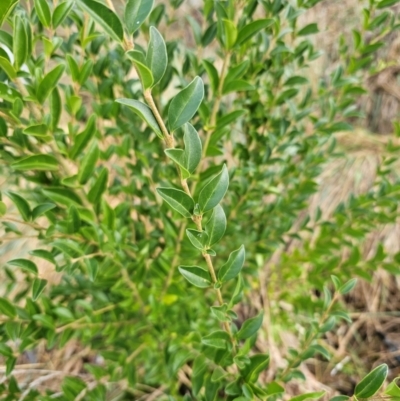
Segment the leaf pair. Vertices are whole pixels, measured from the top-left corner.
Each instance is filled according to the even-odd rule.
[[[126,53],[128,57],[132,60],[140,77],[144,90],[153,88],[163,77],[167,67],[168,61],[166,46],[163,38],[159,32],[155,27],[150,27],[150,40],[146,56],[142,53],[135,50],[131,50]]]

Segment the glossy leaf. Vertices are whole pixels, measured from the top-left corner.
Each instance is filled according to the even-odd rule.
[[[37,92],[37,97],[39,101],[42,105],[55,87],[63,74],[65,69],[65,65],[58,65],[47,74],[45,76],[39,85]]]
[[[207,243],[208,237],[207,233],[204,231],[201,232],[193,229],[188,229],[187,228],[186,233],[190,241],[195,248],[202,250],[204,249]]]
[[[94,204],[98,203],[101,201],[101,197],[106,190],[107,189],[108,179],[108,170],[107,168],[103,168],[99,174],[95,182],[88,193],[87,197],[89,201],[90,202]]]
[[[230,342],[230,338],[227,332],[225,331],[219,330],[213,332],[206,336],[201,339],[201,342],[206,345],[209,346],[217,348],[223,349],[227,348]]]
[[[223,165],[221,172],[213,178],[204,186],[199,195],[198,201],[200,209],[203,213],[216,207],[224,197],[229,185],[229,174],[226,165]]]
[[[128,32],[132,35],[135,31],[139,29],[142,24],[149,15],[153,7],[154,0],[128,0],[128,1],[125,7],[125,12],[124,16],[125,18],[125,22]]]
[[[201,160],[202,154],[202,145],[199,134],[191,124],[187,123],[184,127],[184,138],[185,150],[184,154],[185,158],[185,167],[190,173],[194,173],[199,164]]]
[[[23,259],[21,258],[19,259],[14,259],[7,262],[8,265],[18,267],[26,271],[31,273],[36,274],[39,272],[35,263],[27,259]]]
[[[3,23],[7,17],[16,5],[17,4],[19,0],[3,0],[1,1],[0,2],[0,28],[3,24]]]
[[[48,188],[43,188],[42,191],[44,195],[45,195],[53,201],[69,207],[71,204],[80,205],[82,202],[78,195],[73,191],[67,188],[55,187]]]
[[[25,62],[28,56],[28,38],[24,22],[23,22],[21,17],[19,15],[15,15],[14,19],[13,34],[13,44],[14,66],[17,72]]]
[[[62,109],[62,102],[61,97],[59,91],[57,87],[55,87],[51,93],[49,101],[50,105],[50,130],[55,131],[59,123],[61,117]]]
[[[39,124],[35,125],[32,125],[28,127],[23,130],[23,133],[27,135],[35,136],[39,137],[43,137],[47,136],[48,127],[44,124]]]
[[[50,8],[47,2],[47,0],[34,0],[34,4],[36,13],[42,25],[48,28],[51,24],[51,13]]]
[[[31,210],[29,205],[27,201],[21,196],[20,195],[10,191],[6,193],[9,198],[10,198],[17,208],[22,217],[24,221],[29,221],[31,217]]]
[[[58,26],[62,24],[64,20],[65,20],[72,9],[73,5],[74,7],[74,2],[72,1],[65,1],[61,3],[60,3],[54,10],[52,17],[52,23],[53,29],[57,28]]]
[[[14,306],[5,298],[0,297],[0,314],[2,314],[11,318],[14,318],[16,315],[16,310]]]
[[[143,54],[138,51],[132,50],[126,53],[128,57],[132,60],[138,73],[143,86],[144,90],[151,88],[153,86],[154,80],[152,72],[148,66],[146,66],[145,61]]]
[[[151,71],[154,81],[153,86],[157,84],[161,80],[165,73],[167,67],[168,61],[167,51],[165,43],[163,38],[159,32],[155,27],[150,27],[150,40],[146,57],[146,64]]]
[[[217,205],[213,210],[212,214],[205,227],[205,231],[207,232],[209,238],[208,245],[211,246],[220,241],[224,234],[226,230],[226,225],[227,225],[225,212],[221,206]]]
[[[99,149],[96,143],[94,143],[89,150],[82,160],[78,173],[78,182],[83,185],[88,181],[92,174],[96,166],[96,163],[99,157],[100,153]]]
[[[325,393],[325,391],[321,391],[317,392],[313,392],[304,394],[294,397],[293,397],[288,401],[299,401],[312,400],[316,400],[322,397]]]
[[[75,138],[73,145],[70,151],[70,158],[74,159],[81,153],[82,153],[93,137],[96,131],[96,115],[92,114],[88,121],[86,126],[84,130],[79,134]]]
[[[243,266],[245,259],[245,250],[243,245],[237,250],[232,252],[229,256],[228,260],[220,269],[218,273],[218,280],[222,282],[228,281],[238,276]]]
[[[14,80],[17,76],[15,69],[9,61],[9,60],[2,56],[0,56],[0,68],[4,70],[5,74],[6,73],[10,80]]]
[[[381,364],[375,368],[360,381],[356,386],[354,391],[354,395],[358,398],[369,398],[375,395],[379,390],[382,386],[385,381],[388,374],[388,366],[385,364]]]
[[[222,19],[222,23],[224,34],[224,45],[227,50],[231,49],[234,45],[236,41],[238,36],[238,32],[234,22],[226,19]]]
[[[12,163],[11,166],[13,169],[23,171],[37,170],[44,171],[57,171],[59,168],[58,161],[54,156],[41,154],[43,155],[36,155],[30,156]]]
[[[297,34],[299,36],[303,36],[317,33],[319,32],[318,27],[319,26],[315,23],[311,23],[299,30]]]
[[[270,358],[268,354],[258,354],[250,357],[250,362],[246,366],[240,374],[245,378],[246,382],[251,383],[256,383],[261,372],[268,368]]]
[[[32,297],[33,301],[36,301],[40,296],[44,290],[47,284],[47,280],[43,279],[36,278],[33,282],[32,289]]]
[[[33,221],[37,218],[41,216],[47,212],[55,208],[56,206],[55,204],[49,203],[44,203],[35,207],[32,211],[32,219]]]
[[[79,4],[85,11],[89,13],[92,18],[105,30],[110,37],[119,42],[122,42],[124,37],[123,27],[121,22],[118,16],[111,10],[103,4],[94,0],[79,0]]]
[[[159,137],[163,140],[163,135],[161,130],[151,110],[148,106],[141,102],[136,100],[130,99],[126,99],[122,98],[115,101],[129,107],[147,123],[150,127],[157,135]]]
[[[190,219],[195,205],[193,199],[187,194],[183,191],[178,189],[172,188],[157,188],[158,194],[175,210],[183,216]]]
[[[219,84],[219,77],[217,69],[214,66],[211,62],[207,60],[202,60],[203,64],[209,78],[210,83],[213,93],[216,94],[218,90]]]
[[[197,76],[193,81],[173,98],[168,109],[168,122],[170,130],[174,131],[190,120],[194,115],[202,102],[204,94],[204,88],[202,80]]]
[[[252,23],[247,24],[242,28],[240,30],[237,36],[236,46],[237,45],[241,45],[245,43],[247,41],[251,39],[251,38],[262,30],[267,28],[273,25],[274,21],[273,19],[260,19],[258,20],[250,22]]]
[[[211,286],[211,278],[209,272],[197,266],[179,266],[179,272],[183,275],[185,279],[195,286],[199,288],[207,288]]]
[[[252,336],[259,330],[262,324],[263,320],[264,313],[262,310],[258,315],[245,321],[242,326],[241,328],[236,335],[237,339],[240,340],[244,340],[251,337]]]

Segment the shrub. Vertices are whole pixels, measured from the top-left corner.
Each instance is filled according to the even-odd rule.
[[[6,378],[0,383],[3,399],[79,400],[122,399],[216,400],[277,399],[288,395],[287,382],[305,379],[300,364],[318,354],[329,360],[331,354],[321,339],[342,320],[352,321],[340,299],[356,285],[355,274],[368,278],[372,269],[358,268],[360,240],[377,225],[397,218],[398,186],[384,169],[394,159],[388,158],[382,166],[377,189],[341,205],[330,222],[318,215],[299,219],[318,186],[317,179],[327,160],[336,156],[333,132],[349,129],[348,119],[360,116],[353,103],[364,90],[360,82],[373,60],[369,55],[381,45],[380,41],[365,42],[366,31],[371,31],[376,39],[395,28],[395,17],[386,9],[396,1],[372,0],[365,6],[363,28],[355,31],[353,45],[342,41],[343,62],[317,83],[310,80],[309,67],[320,54],[310,38],[319,31],[316,22],[301,27],[298,17],[319,1],[250,0],[204,1],[202,10],[179,21],[180,39],[164,41],[179,27],[174,19],[183,18],[182,0],[153,6],[153,1],[129,0],[116,11],[110,0],[104,4],[93,0],[39,1],[19,5],[17,0],[3,0],[0,10],[0,69],[0,131],[2,168],[8,184],[0,206],[4,253],[26,238],[21,250],[6,261],[1,309],[0,352],[4,357]],[[50,359],[74,342],[82,352],[79,371],[31,369],[28,384],[20,373],[27,356],[43,348]],[[387,365],[380,365],[356,386],[354,398],[368,398],[374,395],[386,379]],[[279,330],[295,332],[301,327],[300,344],[289,350],[282,367],[269,351],[278,340]],[[315,391],[292,398],[297,401],[323,397],[324,391]],[[291,241],[303,238],[303,248],[284,253]],[[389,389],[388,396],[398,396],[395,382]],[[312,243],[305,234],[311,231],[318,233]],[[279,301],[292,305],[291,310],[282,310]],[[352,250],[343,261],[343,248]],[[281,252],[280,263],[271,262]]]

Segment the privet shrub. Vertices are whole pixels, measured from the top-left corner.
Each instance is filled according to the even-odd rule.
[[[383,44],[379,39],[397,27],[390,0],[370,0],[365,6],[362,27],[341,41],[342,64],[328,70],[318,83],[310,72],[310,64],[321,54],[312,42],[318,24],[301,25],[298,18],[319,1],[251,0],[205,1],[194,15],[185,15],[183,1],[161,2],[155,7],[152,0],[129,0],[115,9],[111,0],[102,3],[93,0],[35,1],[2,0],[0,6],[0,97],[0,139],[4,196],[0,204],[4,261],[0,329],[0,351],[5,365],[0,394],[3,400],[106,400],[116,399],[215,400],[288,399],[287,382],[305,380],[300,364],[318,354],[327,359],[331,357],[321,338],[341,321],[352,321],[338,301],[354,287],[356,274],[367,278],[386,256],[380,247],[376,260],[360,264],[359,243],[375,226],[397,218],[398,183],[389,180],[391,157],[384,161],[375,190],[339,207],[332,221],[323,221],[321,214],[299,219],[310,196],[318,190],[317,179],[326,161],[335,155],[334,132],[349,128],[348,119],[360,117],[354,101],[365,91],[361,84],[365,70],[373,65],[373,52]],[[72,373],[26,365],[27,355],[54,357],[73,341],[87,351],[81,371]],[[279,330],[298,332],[301,345],[288,353],[282,367],[270,362],[269,346],[279,341]],[[386,379],[387,365],[379,365],[356,386],[353,399],[373,397]],[[299,239],[310,230],[318,233],[312,244],[306,237],[302,249],[283,255],[279,264],[269,262],[294,239]],[[322,398],[324,391],[299,395],[296,400]],[[400,396],[395,382],[388,387],[386,396]],[[9,253],[26,237],[22,250]],[[279,300],[294,306],[281,310]],[[342,249],[351,249],[345,258]]]

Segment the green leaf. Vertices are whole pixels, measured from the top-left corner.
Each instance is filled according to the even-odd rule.
[[[319,32],[317,23],[312,23],[307,25],[298,31],[297,35],[299,36],[303,36],[311,34],[314,34]]]
[[[236,335],[237,339],[240,340],[244,340],[251,337],[252,336],[259,330],[262,324],[264,313],[262,310],[258,315],[245,321],[242,326],[241,328]]]
[[[53,188],[48,188],[42,189],[43,194],[55,202],[58,203],[62,204],[69,207],[71,204],[80,205],[82,202],[80,198],[74,192],[69,189],[65,188],[51,187]]]
[[[136,100],[122,98],[115,101],[131,108],[138,116],[142,118],[157,135],[159,137],[163,140],[163,135],[161,130],[151,110],[148,106],[141,102]]]
[[[32,287],[32,300],[35,301],[39,298],[47,284],[47,280],[43,279],[36,278],[33,282]]]
[[[226,349],[230,343],[230,338],[228,333],[224,331],[220,330],[217,330],[202,338],[201,341],[205,345],[221,349]]]
[[[210,247],[219,241],[223,236],[226,230],[226,217],[223,208],[218,204],[213,210],[212,214],[205,227],[205,231],[207,232],[209,239],[208,245]]]
[[[146,64],[151,70],[154,81],[153,86],[157,84],[161,80],[165,73],[168,63],[168,59],[166,46],[163,38],[159,32],[155,27],[150,27],[150,40],[146,57]]]
[[[180,272],[184,277],[188,281],[195,286],[199,288],[207,288],[211,286],[211,278],[209,272],[197,266],[179,266],[178,268]]]
[[[25,25],[22,19],[19,15],[15,15],[14,19],[13,34],[13,45],[14,65],[15,69],[19,70],[26,60],[28,56],[28,38]]]
[[[220,306],[210,306],[211,312],[219,321],[224,322],[230,321],[230,319],[227,315],[227,312],[228,306],[226,303]]]
[[[340,294],[346,294],[350,292],[355,287],[357,283],[357,279],[355,278],[350,280],[349,281],[339,288],[339,290],[338,290]]]
[[[354,394],[357,398],[369,398],[375,395],[381,387],[385,381],[388,374],[388,366],[385,364],[381,364],[374,369],[368,374],[357,384],[355,389]]]
[[[34,155],[12,163],[11,166],[13,169],[23,171],[37,170],[42,171],[54,171],[58,170],[59,166],[57,161],[54,157],[50,155],[46,155],[42,154],[43,155]]]
[[[39,19],[43,26],[47,27],[46,28],[50,27],[51,23],[51,13],[50,8],[47,2],[47,0],[34,0],[34,4],[36,13]]]
[[[217,93],[219,85],[219,77],[217,69],[216,69],[212,63],[207,60],[202,60],[204,67],[207,72],[209,79],[212,91],[213,91],[214,95]]]
[[[49,104],[50,110],[50,130],[55,131],[59,123],[62,111],[62,104],[61,97],[57,88],[56,86],[51,93],[50,98]]]
[[[135,31],[139,29],[142,24],[149,15],[152,9],[155,0],[128,0],[127,5],[126,3],[124,17],[127,30],[132,35]]]
[[[400,0],[382,0],[377,4],[377,8],[380,9],[387,7],[393,6],[394,5],[400,2]]]
[[[243,376],[247,383],[256,383],[261,372],[267,368],[269,364],[270,358],[268,354],[258,354],[250,357],[250,363],[246,365],[246,366],[241,372],[242,378]]]
[[[245,113],[246,113],[246,110],[240,109],[242,110],[237,110],[230,113],[218,119],[217,124],[216,130],[218,130],[233,122],[234,121]]]
[[[19,0],[1,0],[0,3],[0,28],[7,17],[16,5],[17,4]]]
[[[179,166],[181,170],[182,176],[185,179],[191,176],[189,172],[186,168],[185,151],[181,149],[171,148],[173,149],[166,149],[164,150],[165,154]]]
[[[110,37],[119,42],[122,42],[124,37],[123,27],[121,22],[118,16],[111,10],[103,4],[99,2],[92,0],[79,0],[79,3],[83,10],[89,13],[89,14],[107,33]]]
[[[96,131],[96,115],[92,114],[87,123],[85,129],[81,133],[76,136],[71,150],[70,151],[70,155],[71,159],[75,159],[85,148],[88,144],[94,135]]]
[[[218,280],[221,282],[225,282],[230,280],[238,276],[243,266],[245,259],[245,249],[243,244],[238,250],[232,252],[229,256],[227,263],[223,265],[220,269],[218,273]]]
[[[188,229],[187,228],[186,233],[190,241],[195,248],[202,250],[204,249],[207,243],[208,237],[207,233],[204,231],[201,232],[197,230],[192,229]]]
[[[397,380],[398,382],[399,378],[396,378],[388,385],[384,392],[384,394],[391,395],[389,396],[400,398],[400,389],[398,385],[397,384]]]
[[[2,201],[0,201],[0,216],[4,216],[6,214],[7,208],[6,204]]]
[[[73,56],[67,53],[66,58],[71,75],[72,79],[74,82],[78,82],[79,80],[79,73],[80,73],[78,64],[77,63],[77,62]]]
[[[32,125],[24,129],[23,132],[24,134],[39,137],[43,137],[47,136],[48,129],[47,125],[43,124],[38,124],[36,125]]]
[[[18,267],[28,272],[32,273],[36,275],[39,272],[35,263],[27,259],[23,259],[21,258],[19,259],[14,259],[10,261],[7,262],[7,264],[13,266]]]
[[[78,173],[78,182],[82,185],[86,183],[92,175],[93,172],[96,166],[97,161],[99,157],[100,153],[97,143],[93,143],[87,154],[83,157]]]
[[[237,36],[236,46],[237,45],[241,45],[243,44],[250,39],[260,31],[269,27],[274,23],[274,19],[260,19],[247,24],[242,28],[240,30]]]
[[[228,170],[225,164],[224,164],[220,173],[218,174],[206,184],[200,192],[198,201],[200,209],[203,212],[210,210],[217,206],[223,198],[228,188],[229,184],[229,175]]]
[[[75,205],[71,205],[69,208],[67,218],[67,229],[69,234],[72,234],[78,232],[80,228],[81,224],[80,216],[78,211]]]
[[[190,120],[194,115],[202,102],[204,94],[204,86],[200,77],[196,77],[193,81],[173,98],[168,109],[168,123],[171,131],[174,131]]]
[[[325,393],[325,391],[321,391],[319,392],[314,392],[303,394],[292,398],[288,401],[304,401],[310,399],[315,400],[321,398]]]
[[[223,94],[226,94],[232,92],[236,92],[253,90],[256,88],[255,87],[246,81],[238,79],[239,80],[235,80],[231,81],[225,83],[223,89]]]
[[[162,198],[175,210],[185,217],[189,219],[192,215],[193,210],[195,205],[193,199],[187,194],[183,191],[178,189],[172,188],[157,188],[157,191]]]
[[[0,56],[0,68],[4,70],[5,74],[6,73],[10,80],[12,80],[16,79],[17,75],[15,70],[11,63],[10,64],[9,60],[2,56]]]
[[[190,173],[194,173],[200,162],[202,157],[202,145],[199,134],[191,124],[187,123],[184,127],[184,134],[185,154],[184,152],[185,158],[185,166]]]
[[[55,204],[49,203],[45,203],[37,206],[32,210],[32,219],[33,221],[48,211],[53,209],[57,206]]]
[[[67,1],[60,3],[54,10],[52,17],[52,23],[53,29],[57,28],[60,24],[61,25],[68,15],[74,5],[74,1]]]
[[[106,190],[107,189],[108,179],[108,169],[104,167],[99,174],[97,179],[94,184],[91,188],[87,196],[88,200],[93,204],[99,203],[101,201],[101,197]]]
[[[7,299],[3,298],[0,297],[0,313],[7,316],[11,318],[14,318],[16,315],[16,310],[15,308]]]
[[[140,51],[131,50],[125,53],[133,62],[138,73],[144,90],[151,88],[153,86],[154,80],[152,72],[145,64],[144,56]]]
[[[17,208],[22,217],[24,221],[29,221],[31,217],[31,210],[29,205],[27,201],[22,197],[14,192],[9,191],[5,193],[8,194],[6,195],[10,198]]]
[[[222,22],[224,34],[224,45],[225,49],[230,50],[234,45],[236,41],[238,36],[238,32],[236,27],[234,23],[231,21],[226,19],[222,19]]]
[[[37,249],[29,252],[32,256],[35,256],[43,259],[55,265],[56,265],[56,261],[55,261],[54,257],[49,251],[41,249]]]
[[[37,92],[37,98],[42,105],[55,87],[63,74],[65,69],[65,65],[58,65],[52,70],[47,74],[45,76],[39,85]]]

